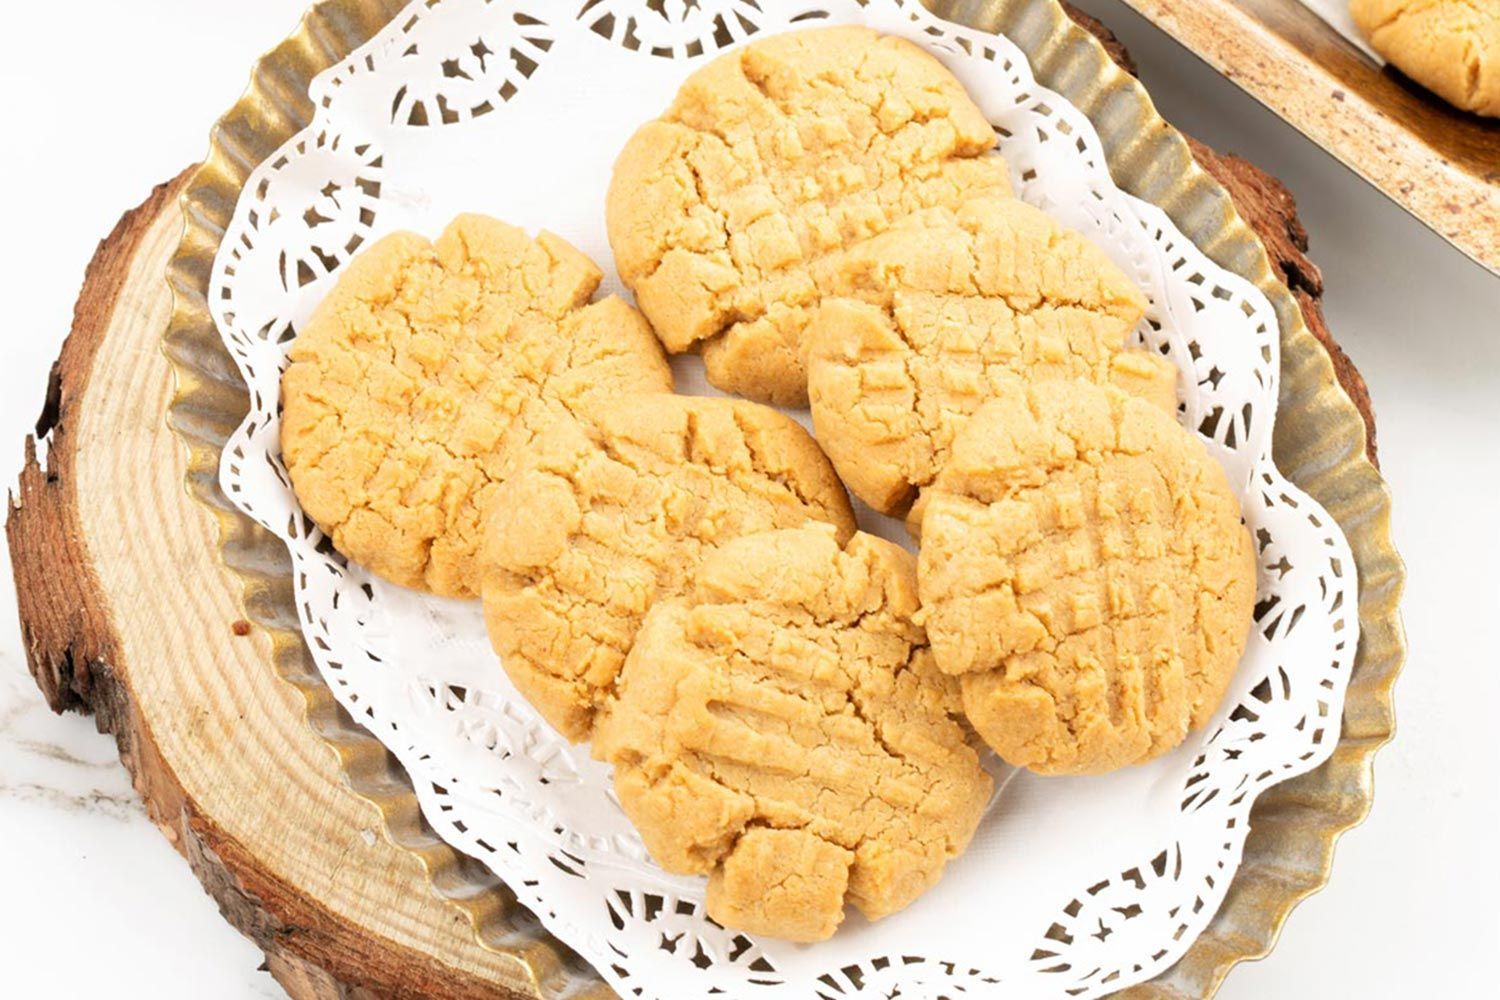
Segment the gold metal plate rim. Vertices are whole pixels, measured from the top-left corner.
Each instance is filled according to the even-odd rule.
[[[1392,688],[1406,655],[1398,606],[1406,574],[1390,538],[1390,493],[1366,455],[1363,419],[1338,383],[1326,352],[1308,329],[1290,292],[1273,273],[1263,248],[1218,184],[1196,164],[1182,136],[1161,119],[1144,87],[1114,64],[1097,40],[1074,24],[1055,0],[925,0],[940,15],[975,28],[1006,33],[1027,53],[1038,79],[1086,112],[1099,132],[1117,184],[1163,209],[1209,257],[1255,284],[1273,304],[1282,328],[1283,371],[1274,453],[1283,473],[1317,499],[1346,531],[1360,572],[1361,642],[1346,701],[1342,736],[1330,762],[1264,793],[1254,807],[1243,861],[1220,911],[1180,961],[1154,980],[1123,992],[1131,998],[1211,997],[1235,963],[1268,954],[1292,908],[1328,881],[1337,837],[1366,817],[1373,797],[1373,754],[1394,735]],[[183,240],[167,269],[175,306],[162,343],[178,380],[167,421],[189,452],[187,486],[219,521],[221,557],[242,582],[247,613],[271,634],[275,667],[304,694],[309,723],[338,755],[352,788],[381,810],[390,838],[419,854],[434,890],[465,912],[482,944],[525,961],[533,983],[568,993],[599,988],[597,976],[530,920],[515,921],[516,901],[503,887],[486,884],[455,850],[404,834],[417,807],[413,790],[396,796],[361,775],[388,774],[393,761],[380,743],[341,712],[308,655],[290,596],[283,544],[236,509],[218,488],[218,465],[228,435],[247,412],[248,397],[208,311],[207,290],[214,256],[250,170],[313,118],[306,90],[312,78],[370,38],[406,5],[400,0],[322,0],[311,7],[292,36],[256,62],[247,92],[212,129],[209,153],[180,198],[185,220]]]

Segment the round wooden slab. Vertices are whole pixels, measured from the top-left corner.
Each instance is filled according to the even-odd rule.
[[[53,709],[93,711],[99,730],[112,733],[154,822],[185,857],[229,921],[264,949],[270,970],[295,997],[537,995],[524,963],[481,945],[463,912],[434,895],[420,856],[384,838],[379,811],[345,787],[340,759],[308,725],[304,697],[278,675],[266,636],[243,623],[241,585],[220,559],[217,525],[209,511],[185,492],[185,451],[163,422],[173,380],[160,343],[173,304],[162,274],[183,230],[176,200],[187,174],[159,187],[102,242],[88,271],[70,335],[53,370],[38,435],[49,442],[44,466],[32,438],[7,524],[29,667]]]
[[[92,711],[100,730],[112,733],[152,818],[186,859],[229,921],[263,948],[271,974],[296,998],[555,996],[570,954],[529,944],[530,935],[482,943],[472,920],[473,902],[463,909],[434,892],[423,851],[445,851],[411,808],[388,831],[367,797],[382,788],[383,774],[361,774],[359,795],[348,786],[349,761],[310,726],[303,694],[279,675],[268,638],[245,622],[240,580],[221,561],[216,520],[184,489],[185,451],[164,424],[172,377],[160,344],[172,303],[162,274],[183,229],[177,199],[187,173],[158,188],[102,242],[89,268],[71,332],[57,363],[6,524],[30,671],[54,710]],[[1285,188],[1247,163],[1197,146],[1194,154],[1229,190],[1296,296],[1309,326],[1330,350],[1340,382],[1366,418],[1373,459],[1373,416],[1362,379],[1328,334],[1319,309],[1320,277],[1305,255],[1306,238]],[[440,891],[482,893],[488,906],[515,908],[514,898],[479,876]],[[507,914],[511,926],[537,926],[529,914]],[[1177,989],[1147,987],[1141,995],[1181,996]],[[401,796],[398,777],[386,781],[393,800]],[[48,442],[45,461],[36,454],[38,439]],[[585,993],[609,995],[599,984]]]

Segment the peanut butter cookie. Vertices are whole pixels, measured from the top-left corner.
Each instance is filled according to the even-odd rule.
[[[858,27],[832,27],[771,36],[719,57],[689,77],[666,114],[640,128],[619,156],[607,199],[607,222],[618,270],[669,352],[702,351],[709,380],[721,389],[779,405],[806,403],[803,333],[811,312],[836,275],[841,251],[913,211],[937,205],[957,206],[975,195],[1009,193],[1008,170],[994,150],[996,134],[956,79],[936,59],[911,43]]]
[[[1357,25],[1376,49],[1404,73],[1459,108],[1488,116],[1500,116],[1500,4],[1492,0],[1352,0],[1351,12]]]
[[[717,548],[742,535],[825,520],[845,539],[855,528],[846,493],[817,444],[796,422],[765,406],[738,400],[661,395],[621,399],[597,413],[593,424],[559,424],[538,438],[492,504],[486,525],[482,595],[489,633],[510,679],[552,725],[573,741],[588,738],[596,709],[608,699],[643,618],[655,601],[682,593],[700,563]]]
[[[913,557],[890,543],[859,533],[842,549],[831,527],[814,526],[739,539],[704,561],[689,594],[657,604],[648,615],[621,676],[618,699],[602,715],[594,744],[596,756],[614,765],[617,796],[656,860],[671,872],[708,874],[707,913],[725,926],[797,941],[825,940],[841,922],[846,901],[874,920],[905,907],[938,880],[946,863],[967,847],[993,789],[960,720],[957,685],[938,671],[913,616],[917,608]]]
[[[1048,382],[997,399],[980,409],[957,438],[949,461],[925,495],[919,570],[925,624],[940,669],[961,679],[966,715],[987,743],[1011,763],[1043,773],[1098,773],[1159,756],[1211,719],[1237,666],[1250,628],[1256,588],[1255,550],[1225,475],[1200,442],[1162,410],[1113,388],[1079,382]]]
[[[808,327],[809,392],[816,435],[851,491],[878,511],[900,516],[943,466],[955,438],[973,412],[994,396],[1018,391],[1028,381],[1073,377],[1120,386],[1170,411],[1175,409],[1176,366],[1156,353],[1124,349],[1127,337],[1142,317],[1145,299],[1104,253],[1079,234],[1057,226],[1043,212],[1015,199],[983,198],[956,211],[938,207],[908,216],[881,234],[851,249],[840,263],[837,286],[843,298],[825,298]]]
[[[558,417],[612,394],[672,390],[671,371],[644,318],[617,297],[589,304],[602,274],[589,259],[555,235],[528,236],[519,229],[479,215],[457,217],[435,243],[408,232],[386,237],[353,260],[295,340],[282,384],[284,457],[299,503],[342,553],[391,581],[445,595],[475,594],[481,513],[517,449]]]

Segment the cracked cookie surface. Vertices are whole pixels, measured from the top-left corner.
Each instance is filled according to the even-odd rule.
[[[619,272],[669,352],[702,351],[709,381],[726,391],[781,405],[805,405],[806,385],[803,333],[812,309],[836,278],[837,261],[845,249],[913,211],[937,205],[957,206],[977,195],[1010,193],[1008,171],[994,149],[996,134],[956,79],[933,57],[910,42],[858,27],[834,27],[773,35],[717,58],[688,78],[664,116],[643,126],[627,143],[617,162],[606,202],[608,229]]]
[[[842,548],[830,527],[819,526],[746,537],[723,548],[701,566],[690,594],[657,604],[649,613],[621,677],[618,698],[600,718],[594,755],[614,765],[616,794],[658,863],[672,872],[708,875],[707,913],[724,926],[799,941],[825,940],[839,925],[847,901],[873,920],[899,910],[936,882],[947,862],[967,847],[993,788],[961,721],[957,684],[937,670],[913,615],[917,610],[915,568],[909,552],[861,532]]]
[[[458,216],[434,243],[411,232],[389,235],[353,259],[293,343],[283,381],[282,451],[298,501],[340,552],[393,582],[445,595],[472,596],[478,587],[476,560],[484,507],[519,449],[555,420],[621,392],[671,392],[673,379],[660,347],[642,316],[617,297],[589,303],[603,276],[591,260],[560,238],[545,232],[533,238],[519,229],[480,215]]]
[[[853,493],[880,512],[899,516],[936,476],[969,416],[990,398],[1017,390],[1030,381],[1070,377],[1114,384],[1173,412],[1177,368],[1157,353],[1124,348],[1146,305],[1143,296],[1106,255],[1081,235],[1056,225],[1042,211],[1012,198],[982,198],[955,211],[941,208],[915,213],[849,251],[839,265],[839,298],[825,298],[808,327],[809,396],[818,439]]]
[[[1111,387],[1052,381],[990,403],[977,412],[955,443],[950,461],[924,496],[919,575],[925,625],[940,669],[960,679],[966,716],[989,745],[1008,762],[1043,773],[1099,773],[1161,755],[1211,719],[1244,651],[1255,599],[1256,569],[1253,544],[1223,470],[1200,442],[1161,410]]]
[[[536,439],[489,509],[481,561],[485,617],[492,641],[510,678],[542,715],[571,741],[588,738],[597,708],[612,696],[616,678],[645,615],[655,601],[683,593],[700,562],[736,537],[823,520],[834,525],[843,540],[855,530],[846,492],[819,447],[801,426],[774,410],[748,401],[663,395],[622,398],[599,410],[590,424],[559,424]]]
[[[1459,108],[1492,117],[1500,116],[1500,5],[1491,0],[1352,0],[1351,12],[1357,25],[1379,52],[1414,80]]]

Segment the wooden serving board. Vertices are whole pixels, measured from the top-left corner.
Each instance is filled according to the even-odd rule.
[[[1500,274],[1500,122],[1458,110],[1390,67],[1384,67],[1348,41],[1299,0],[1123,0],[1134,9],[1346,165],[1458,249],[1494,273]]]
[[[481,945],[468,914],[432,891],[422,852],[441,848],[411,807],[394,844],[377,809],[347,786],[346,761],[309,725],[303,697],[277,673],[271,641],[245,621],[240,581],[222,563],[216,521],[184,488],[185,451],[165,425],[172,376],[160,343],[172,305],[163,274],[183,229],[177,198],[191,172],[187,170],[122,217],[90,263],[69,336],[55,365],[6,524],[29,670],[54,711],[91,711],[101,732],[111,733],[153,820],[186,859],[227,920],[263,949],[270,973],[297,999],[552,996],[547,986],[573,958],[564,952],[508,942],[521,956]],[[1362,378],[1329,334],[1320,312],[1321,278],[1305,254],[1306,238],[1287,190],[1246,161],[1198,146],[1194,155],[1229,191],[1299,301],[1308,325],[1329,350],[1340,381],[1365,417],[1374,458],[1373,415]],[[1128,58],[1101,27],[1080,17],[1128,68]],[[1169,996],[1148,984],[1131,994]]]

